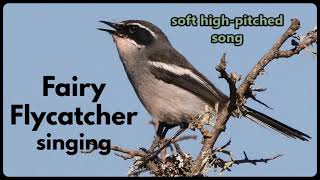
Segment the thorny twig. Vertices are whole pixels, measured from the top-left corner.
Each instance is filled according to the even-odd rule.
[[[231,80],[230,76],[225,70],[226,68],[225,55],[222,56],[219,66],[222,68],[215,68],[227,82],[229,85],[230,94],[230,98],[229,102],[225,103],[220,111],[215,125],[213,131],[208,132],[211,136],[204,138],[204,142],[201,150],[196,159],[190,175],[198,175],[202,173],[203,165],[207,158],[212,155],[211,151],[220,134],[225,130],[226,124],[232,114],[239,113],[241,116],[241,113],[245,113],[243,106],[246,102],[247,97],[244,95],[250,93],[250,89],[253,84],[255,80],[261,73],[265,71],[265,67],[272,61],[276,59],[285,57],[287,58],[299,53],[299,52],[307,47],[312,44],[317,42],[317,29],[312,30],[306,35],[302,41],[293,48],[289,50],[281,51],[280,49],[283,44],[291,37],[295,35],[300,26],[300,21],[295,18],[291,20],[291,25],[281,36],[274,44],[270,50],[264,55],[252,69],[245,78],[242,84],[237,88],[235,94],[235,81]]]
[[[230,169],[234,164],[238,165],[241,164],[248,163],[252,164],[257,165],[257,163],[262,162],[267,163],[272,160],[276,159],[282,156],[283,155],[279,155],[273,156],[269,158],[253,159],[249,159],[245,151],[243,151],[244,155],[244,157],[243,159],[235,160],[233,156],[232,157],[232,152],[228,150],[225,148],[231,144],[231,138],[225,145],[219,148],[214,149],[212,153],[213,155],[211,160],[209,160],[209,162],[211,161],[212,165],[210,166],[214,166],[215,170],[217,170],[218,166],[221,170],[220,171],[220,176],[225,170],[230,171],[232,170]],[[228,155],[230,159],[231,160],[224,160],[221,158],[217,157],[218,152],[219,153],[223,153]]]

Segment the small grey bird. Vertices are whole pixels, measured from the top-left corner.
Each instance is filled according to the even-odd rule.
[[[98,28],[100,30],[105,31],[111,34],[116,45],[121,60],[127,75],[137,95],[144,106],[152,117],[160,122],[157,133],[160,138],[164,137],[169,129],[176,126],[180,126],[180,130],[172,138],[176,137],[186,129],[191,121],[200,115],[206,105],[217,111],[218,113],[223,104],[227,102],[229,98],[217,88],[203,75],[182,55],[173,47],[164,33],[156,26],[149,22],[141,20],[129,20],[116,23],[103,21],[99,21],[113,28],[114,30]],[[247,113],[244,115],[249,119],[260,124],[271,128],[291,138],[297,138],[306,141],[311,137],[270,117],[249,107],[245,106]]]

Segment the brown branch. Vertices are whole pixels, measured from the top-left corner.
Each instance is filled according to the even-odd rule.
[[[269,158],[253,159],[249,159],[244,151],[244,155],[245,155],[244,159],[238,160],[234,160],[231,156],[231,152],[229,151],[224,150],[220,152],[222,152],[229,155],[231,160],[230,161],[226,161],[220,158],[216,157],[213,162],[214,162],[213,166],[221,168],[219,175],[223,175],[222,174],[225,170],[230,171],[232,170],[230,168],[235,164],[237,165],[247,163],[251,164],[256,165],[261,162],[267,163],[272,160],[276,159],[282,156],[283,155],[277,155]],[[226,152],[228,153],[225,153]]]
[[[253,159],[254,160],[249,159],[246,154],[244,150],[243,152],[245,157],[243,158],[245,159],[239,160],[234,160],[233,163],[239,165],[237,164],[250,163],[255,165],[260,162],[269,163],[267,162],[278,158],[282,156],[284,156],[280,154],[269,158]]]
[[[306,48],[312,44],[316,42],[317,42],[317,30],[315,29],[307,34],[301,41],[297,46],[292,49],[284,51],[279,51],[278,54],[278,58],[283,58],[283,57],[287,58],[292,56],[296,54],[299,54],[300,51]]]
[[[231,158],[232,160],[231,153],[231,152],[227,150],[225,150],[227,146],[228,147],[231,143],[231,137],[228,142],[224,145],[218,148],[215,148],[212,152],[212,154],[219,152],[229,155]]]
[[[227,103],[223,108],[221,112],[217,115],[218,117],[215,125],[212,132],[210,134],[212,135],[208,137],[204,137],[203,145],[200,152],[197,157],[191,171],[190,176],[196,176],[200,174],[202,169],[203,169],[203,165],[204,161],[207,157],[212,155],[211,149],[212,150],[215,143],[221,133],[225,130],[225,126],[232,112]]]
[[[133,150],[129,150],[129,149],[117,146],[112,146],[111,149],[118,152],[124,153],[126,155],[122,155],[116,154],[117,155],[125,159],[125,160],[127,159],[131,159],[136,156],[140,157],[144,157],[148,154],[142,151]]]
[[[179,142],[181,141],[188,140],[196,140],[197,138],[197,136],[195,135],[184,135],[186,136],[177,137],[176,139],[172,140],[171,144],[172,143]]]
[[[178,153],[182,156],[184,156],[179,153],[182,153],[182,151],[179,146],[178,143],[178,142],[188,140],[196,140],[197,136],[195,135],[187,135],[179,137],[178,137],[175,139],[171,140],[171,144],[168,145],[166,149],[165,147],[164,149],[161,153],[160,157],[162,158],[160,159],[164,159],[165,156],[166,158],[167,152],[167,148],[172,148],[171,145],[173,144],[175,147],[177,153]],[[169,139],[166,138],[161,141],[165,142],[169,140]]]
[[[212,133],[207,130],[201,129],[201,133],[204,134],[208,134],[210,135],[203,136],[203,145],[200,152],[197,157],[193,166],[191,170],[190,176],[196,176],[200,174],[202,169],[204,168],[203,166],[204,162],[208,157],[212,155],[212,150],[214,145],[220,134],[224,131],[225,131],[226,124],[232,113],[236,108],[237,95],[236,92],[237,91],[236,84],[236,80],[240,80],[241,76],[234,74],[233,76],[228,74],[225,69],[226,69],[226,65],[225,54],[221,57],[220,63],[216,68],[217,71],[220,72],[220,77],[225,79],[228,82],[229,86],[230,96],[230,100],[226,103],[218,106],[222,106],[222,109],[218,112],[215,125],[214,125]]]
[[[183,158],[185,158],[185,155],[181,149],[178,143],[177,142],[173,142],[174,145],[177,153]]]
[[[250,98],[266,107],[270,109],[274,109],[272,108],[265,103],[256,98],[256,95],[253,91],[259,92],[267,90],[265,89],[261,89],[263,88],[257,89],[253,89],[249,88],[247,92],[246,94],[245,92],[245,97],[246,99]]]
[[[224,78],[227,82],[229,84],[230,94],[230,99],[235,99],[237,89],[236,86],[236,81],[239,81],[241,79],[241,75],[235,74],[237,73],[232,73],[229,75],[226,71],[226,66],[227,62],[225,58],[226,57],[226,53],[224,53],[221,58],[219,65],[216,66],[216,70],[221,73],[219,78]]]
[[[238,89],[237,92],[239,99],[243,104],[245,100],[244,97],[245,93],[246,94],[250,87],[258,76],[270,62],[276,59],[284,57],[288,57],[287,58],[299,53],[299,52],[315,42],[317,42],[317,31],[316,29],[308,33],[304,39],[303,39],[299,45],[290,50],[284,51],[280,51],[281,47],[288,38],[291,37],[296,34],[296,32],[300,27],[300,21],[297,19],[293,18],[291,21],[291,25],[290,26],[285,32],[276,42],[272,47],[259,61],[248,74],[243,82]]]
[[[161,174],[162,173],[160,164],[167,162],[166,161],[166,153],[164,150],[162,156],[161,154],[162,159],[158,159],[154,159],[147,162],[143,167],[139,164],[135,165],[137,168],[133,170],[129,174],[129,176],[137,176],[141,173],[146,171],[142,168],[145,168],[152,173],[157,176]],[[120,152],[123,154],[115,153],[115,155],[120,157],[126,160],[136,157],[144,158],[148,156],[147,152],[142,151],[132,150],[125,148],[117,146],[112,146],[111,149],[118,152]],[[181,157],[185,158],[185,156],[178,144],[178,142],[191,139],[196,139],[196,135],[185,135],[187,136],[182,136],[176,139],[171,142],[175,147],[176,151]],[[165,141],[166,139],[162,140]],[[160,160],[160,163],[159,164],[159,160]]]
[[[135,158],[133,157],[138,157],[143,158],[147,156],[147,153],[146,153],[142,151],[132,150],[125,148],[117,146],[112,146],[111,149],[115,151],[123,153],[124,154],[120,154],[116,153],[117,156],[121,157],[125,160]],[[160,169],[158,165],[156,164],[155,160],[151,160],[153,161],[149,161],[145,164],[145,168],[149,171],[155,173],[159,171]],[[140,167],[138,164],[138,169],[136,169],[130,173],[129,172],[129,176],[131,176],[133,172],[134,173],[138,172],[144,167]]]
[[[244,158],[239,160],[234,160],[234,158],[232,156],[232,152],[226,149],[231,143],[231,138],[226,144],[218,148],[215,148],[213,151],[212,156],[209,163],[209,166],[214,166],[216,169],[217,167],[221,168],[220,175],[225,171],[225,170],[230,171],[232,170],[230,169],[234,164],[239,165],[239,164],[248,163],[256,165],[257,163],[262,162],[267,163],[272,160],[279,158],[279,157],[283,155],[277,155],[269,158],[253,159],[249,159],[245,151],[243,151],[244,155]],[[228,155],[230,159],[231,160],[226,161],[221,158],[217,157],[218,153],[223,153]]]
[[[223,150],[231,144],[231,137],[228,142],[224,145],[219,148],[214,149],[215,153],[216,151],[219,152],[222,150]]]
[[[139,170],[135,170],[129,173],[128,176],[131,177],[136,177],[140,175],[141,173],[146,172],[147,172],[147,169],[137,169]]]
[[[225,79],[229,85],[230,94],[230,98],[228,102],[222,105],[221,109],[218,113],[216,123],[214,127],[212,132],[210,132],[210,136],[204,136],[204,140],[203,145],[200,152],[197,157],[191,171],[190,176],[200,175],[203,168],[204,161],[210,156],[212,156],[212,151],[213,147],[219,136],[225,129],[227,121],[237,108],[240,108],[240,111],[246,100],[245,94],[249,91],[250,87],[254,84],[255,79],[264,71],[264,69],[271,61],[280,57],[289,57],[296,54],[309,45],[316,42],[317,37],[316,30],[308,36],[296,47],[292,50],[283,52],[279,50],[286,40],[290,37],[294,35],[300,26],[300,21],[295,18],[291,20],[291,24],[290,26],[275,43],[272,47],[258,62],[247,75],[243,82],[238,89],[235,86],[235,81],[232,80],[229,74],[225,71],[226,67],[225,55],[224,53],[222,57],[220,63],[215,69],[220,72],[221,77]]]

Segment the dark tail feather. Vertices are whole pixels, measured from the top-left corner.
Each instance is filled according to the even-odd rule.
[[[311,137],[306,134],[303,133],[280,122],[264,114],[246,106],[246,107],[248,111],[246,115],[244,116],[255,122],[259,124],[259,125],[263,125],[273,129],[274,130],[288,137],[294,138],[298,138],[304,141],[308,141],[307,137],[308,138],[311,139]]]

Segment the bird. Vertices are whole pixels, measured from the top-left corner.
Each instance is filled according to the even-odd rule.
[[[141,102],[152,118],[159,121],[159,125],[156,133],[159,138],[164,138],[169,129],[180,125],[180,128],[171,139],[175,138],[188,128],[188,125],[203,111],[205,106],[209,106],[216,111],[215,114],[218,114],[225,103],[229,102],[229,97],[220,90],[205,76],[199,71],[180,53],[174,48],[165,34],[160,28],[150,22],[143,20],[127,20],[119,22],[99,21],[110,27],[106,28],[96,28],[99,30],[104,31],[111,35],[116,46],[121,61],[128,78],[136,94]],[[247,113],[244,114],[245,117],[263,126],[268,127],[288,137],[307,141],[312,137],[279,121],[265,114],[247,106],[244,107]]]

